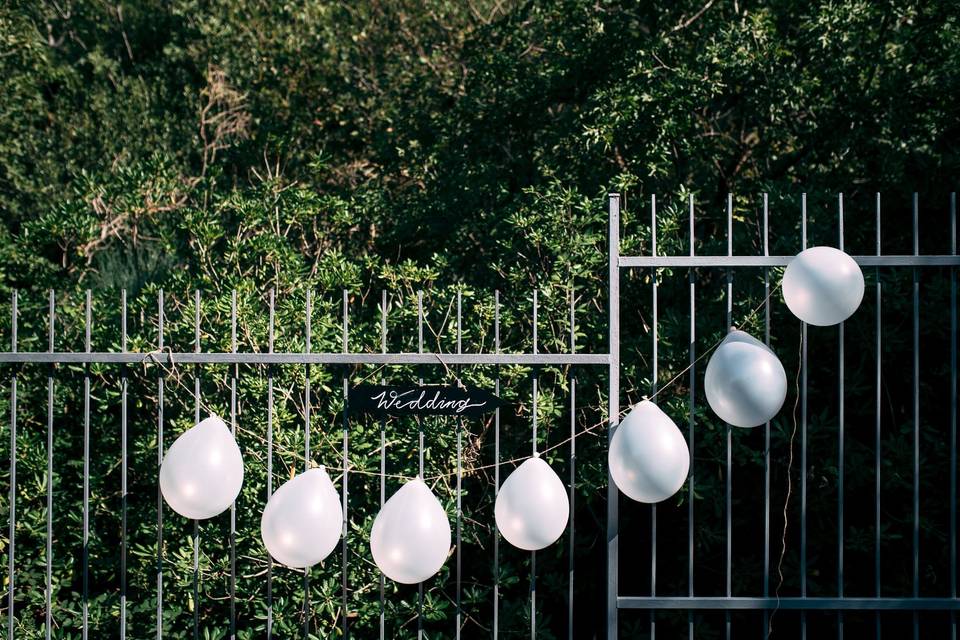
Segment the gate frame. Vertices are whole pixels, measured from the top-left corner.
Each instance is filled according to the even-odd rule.
[[[769,422],[766,427],[766,539],[764,597],[734,597],[731,592],[730,451],[730,425],[727,425],[726,521],[727,529],[726,596],[694,596],[692,577],[692,547],[688,561],[691,575],[689,596],[656,597],[656,505],[651,505],[651,596],[621,595],[619,581],[619,493],[608,470],[606,555],[607,559],[607,640],[618,640],[619,610],[649,610],[651,638],[655,637],[655,613],[659,610],[713,610],[726,612],[726,638],[730,638],[730,610],[763,611],[765,621],[771,609],[800,610],[802,638],[806,638],[806,611],[838,611],[842,638],[842,617],[845,610],[875,611],[877,635],[880,639],[880,611],[913,611],[914,640],[919,640],[919,611],[949,611],[953,638],[957,639],[957,612],[960,608],[957,589],[957,326],[957,268],[960,264],[957,249],[957,193],[950,193],[950,255],[920,255],[919,250],[919,195],[913,192],[913,255],[883,255],[881,248],[880,224],[881,208],[880,194],[876,193],[876,254],[851,256],[862,267],[892,267],[913,269],[914,387],[914,573],[913,598],[881,597],[879,537],[876,552],[876,597],[868,598],[843,596],[843,532],[842,451],[841,447],[838,538],[840,561],[837,597],[810,597],[806,595],[806,537],[805,522],[806,480],[806,323],[802,323],[803,341],[803,459],[801,563],[801,597],[769,597]],[[950,267],[951,312],[950,503],[950,598],[919,597],[919,286],[919,267]],[[769,256],[768,197],[763,193],[763,256],[741,256],[733,254],[733,195],[727,195],[727,256],[698,256],[694,248],[694,200],[690,195],[689,233],[690,249],[689,256],[659,256],[656,251],[656,195],[651,196],[651,256],[621,255],[620,250],[620,193],[608,193],[609,345],[609,439],[619,424],[620,269],[647,268],[652,270],[653,318],[653,384],[657,385],[657,268],[689,268],[692,285],[694,267],[724,267],[727,272],[727,326],[731,325],[732,272],[736,268],[763,267],[766,289],[766,334],[769,342],[769,267],[786,267],[795,256]],[[802,249],[807,248],[806,192],[801,199]],[[876,282],[877,310],[877,350],[880,354],[880,279]],[[843,194],[839,194],[839,249],[843,249]],[[877,450],[877,537],[879,533],[880,456]],[[842,448],[843,373],[840,380],[841,415],[840,428]],[[842,373],[843,322],[840,326],[840,364]],[[689,638],[694,638],[693,621],[689,617]],[[693,294],[691,289],[691,314],[694,318]],[[877,380],[881,369],[877,357]],[[877,438],[880,432],[878,413]],[[691,350],[691,367],[695,360]],[[693,468],[689,480],[692,487]]]

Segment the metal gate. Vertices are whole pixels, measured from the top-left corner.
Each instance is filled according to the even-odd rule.
[[[649,634],[656,636],[656,611],[688,611],[689,638],[694,638],[693,611],[724,612],[726,639],[731,637],[731,611],[742,610],[762,612],[764,625],[756,634],[765,638],[772,610],[798,610],[800,637],[807,638],[807,611],[837,611],[839,636],[843,638],[843,611],[876,611],[875,636],[881,638],[881,611],[912,611],[913,637],[919,639],[919,611],[949,611],[952,639],[957,637],[956,612],[960,605],[957,595],[956,515],[957,489],[957,265],[957,204],[954,192],[949,199],[950,255],[920,255],[918,194],[912,194],[912,255],[884,255],[881,251],[881,197],[875,194],[876,253],[853,257],[862,268],[876,267],[912,270],[913,428],[913,478],[912,597],[881,597],[881,422],[881,280],[878,276],[874,290],[876,309],[876,329],[875,517],[874,530],[875,560],[873,597],[850,597],[844,594],[843,406],[844,390],[844,324],[839,325],[839,500],[837,516],[838,581],[834,597],[809,597],[807,591],[807,324],[802,324],[801,382],[799,386],[800,422],[800,597],[773,597],[771,588],[770,461],[770,422],[764,428],[764,567],[760,595],[746,596],[732,592],[732,540],[731,425],[726,425],[725,514],[726,559],[725,566],[725,592],[699,596],[694,589],[694,492],[696,480],[692,463],[688,483],[688,589],[686,594],[657,594],[657,505],[650,507],[650,583],[648,595],[624,594],[619,585],[619,498],[611,477],[608,487],[607,540],[608,573],[607,638],[617,639],[619,615],[622,610],[646,610],[650,612]],[[919,384],[920,270],[929,267],[950,267],[950,372],[951,380],[949,439],[950,472],[949,501],[949,598],[920,597],[920,425]],[[689,272],[690,299],[689,404],[688,443],[693,457],[695,449],[694,409],[698,355],[695,351],[695,269],[718,269],[726,272],[726,327],[732,326],[733,276],[739,270],[762,269],[764,284],[765,339],[770,343],[770,268],[787,266],[793,255],[769,255],[769,199],[764,193],[762,205],[762,255],[733,255],[733,195],[727,197],[726,255],[695,255],[695,210],[693,196],[689,201],[689,255],[659,256],[657,249],[657,197],[650,198],[650,256],[620,255],[621,203],[619,194],[609,194],[610,365],[609,410],[612,434],[622,410],[619,402],[620,382],[620,269],[648,269],[651,274],[653,358],[651,379],[656,393],[658,336],[657,328],[658,268],[684,269]],[[801,236],[797,251],[807,248],[807,197],[804,193],[799,204]],[[842,194],[838,199],[838,248],[844,249],[844,204]],[[628,501],[630,509],[642,508]]]

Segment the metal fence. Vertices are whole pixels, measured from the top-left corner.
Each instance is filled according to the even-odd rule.
[[[532,442],[536,452],[539,370],[547,367],[600,367],[609,363],[607,354],[576,353],[576,318],[573,291],[569,300],[569,353],[542,353],[538,347],[538,292],[532,292],[532,353],[505,353],[501,351],[500,294],[496,291],[492,353],[465,353],[462,348],[462,312],[460,294],[456,300],[456,350],[442,353],[425,351],[423,292],[417,292],[416,352],[388,352],[387,295],[384,291],[380,308],[380,352],[351,352],[351,313],[348,291],[342,291],[341,352],[313,352],[312,295],[308,290],[303,318],[305,343],[303,352],[274,351],[275,296],[271,290],[267,299],[268,341],[264,352],[238,351],[237,292],[233,291],[230,312],[230,351],[202,351],[201,292],[193,293],[193,351],[172,351],[167,340],[165,298],[161,289],[156,302],[157,331],[153,351],[128,351],[128,308],[126,291],[120,301],[120,340],[118,352],[92,350],[93,303],[89,289],[84,300],[83,351],[56,351],[57,299],[51,290],[47,310],[48,347],[46,351],[18,351],[19,293],[11,295],[11,351],[0,353],[0,364],[10,367],[10,472],[6,623],[8,640],[15,639],[18,585],[17,538],[18,379],[24,366],[48,367],[47,387],[46,583],[45,616],[46,638],[50,638],[53,619],[52,553],[54,501],[54,399],[57,392],[53,365],[82,366],[83,480],[81,567],[82,609],[78,631],[82,638],[90,637],[89,600],[91,505],[91,366],[106,365],[107,376],[120,382],[121,482],[121,524],[119,558],[119,636],[128,637],[127,594],[129,541],[127,525],[128,495],[128,386],[131,369],[146,364],[160,366],[156,374],[156,404],[157,470],[164,454],[165,392],[170,393],[170,367],[192,376],[194,421],[201,420],[201,382],[204,366],[229,365],[229,416],[226,421],[237,435],[237,381],[241,365],[258,365],[267,379],[266,415],[267,497],[273,493],[274,366],[304,368],[303,460],[311,460],[311,433],[319,428],[311,423],[311,406],[317,391],[311,390],[310,367],[343,367],[342,394],[345,409],[348,405],[349,366],[376,366],[383,383],[384,368],[412,366],[423,376],[426,370],[445,372],[471,366],[518,366],[531,368]],[[367,541],[350,538],[350,480],[358,471],[348,465],[352,417],[344,410],[342,428],[342,504],[344,514],[340,577],[344,615],[340,616],[343,637],[351,636],[348,595],[354,586],[347,582],[353,545],[367,545]],[[451,635],[460,638],[462,625],[461,502],[463,420],[457,426],[455,546],[452,571],[455,575],[456,620]],[[155,614],[156,639],[164,638],[165,614],[164,588],[171,572],[164,569],[164,500],[157,486]],[[237,635],[236,507],[230,507],[230,531],[229,632],[231,640]],[[569,497],[573,505],[575,481],[576,378],[569,374]],[[498,579],[501,553],[498,535],[493,537],[493,592],[490,613],[494,638],[499,635],[500,591]],[[572,638],[575,525],[573,517],[562,543],[569,546],[568,622]],[[193,555],[192,598],[200,602],[200,522],[193,520],[192,549]],[[530,633],[536,635],[538,628],[536,552],[530,553]],[[310,569],[303,576],[303,635],[334,632],[330,629],[311,628]],[[273,629],[273,568],[270,562],[262,595],[266,604],[266,638],[279,637]],[[501,486],[500,408],[494,414],[495,487]],[[384,578],[379,576],[379,638],[386,638]],[[423,624],[424,586],[420,584],[418,596],[417,637],[426,637]],[[386,453],[380,457],[379,490],[381,506],[386,498]],[[198,606],[193,607],[193,638],[204,637]],[[419,419],[419,473],[424,474],[424,428]],[[381,452],[385,452],[385,431],[381,429]],[[500,377],[497,373],[494,391],[500,393]]]
[[[913,597],[882,597],[880,578],[880,516],[881,484],[879,358],[876,367],[876,592],[874,597],[848,597],[843,591],[843,413],[839,422],[840,463],[838,519],[839,580],[835,597],[808,597],[806,587],[807,416],[806,339],[803,343],[800,461],[801,596],[776,598],[771,595],[770,456],[770,424],[765,425],[764,574],[761,596],[741,596],[732,592],[731,433],[728,426],[725,487],[726,589],[722,595],[698,595],[694,587],[695,473],[688,479],[688,592],[683,596],[657,593],[657,506],[650,507],[650,587],[648,595],[625,594],[620,589],[619,519],[621,499],[611,480],[608,487],[606,546],[607,567],[606,638],[616,639],[622,610],[650,611],[650,636],[656,633],[656,611],[689,611],[689,637],[694,638],[694,610],[725,611],[727,638],[731,636],[730,611],[740,610],[762,611],[764,626],[772,609],[798,610],[804,636],[807,610],[836,610],[841,617],[844,610],[900,610],[914,613],[914,637],[919,637],[918,611],[948,610],[955,639],[957,600],[956,559],[957,286],[956,197],[950,200],[951,249],[950,255],[919,255],[918,201],[913,199],[913,255],[882,255],[880,244],[880,198],[876,198],[876,254],[854,256],[862,267],[906,269],[913,271],[914,424]],[[537,292],[533,292],[533,347],[530,353],[501,352],[498,294],[492,353],[464,353],[461,347],[462,310],[457,299],[455,352],[441,354],[424,351],[423,297],[418,295],[417,352],[388,352],[386,293],[381,306],[381,352],[351,352],[350,307],[346,291],[343,296],[341,352],[314,352],[311,348],[311,300],[308,293],[305,312],[305,349],[301,352],[274,351],[274,295],[269,295],[269,340],[266,352],[238,351],[236,293],[231,306],[231,350],[220,353],[201,350],[200,293],[195,294],[194,350],[174,353],[165,345],[163,292],[157,299],[158,329],[151,363],[194,367],[195,418],[200,418],[200,371],[208,365],[230,365],[230,424],[237,429],[237,368],[242,365],[285,365],[305,368],[305,398],[311,395],[309,369],[314,365],[451,367],[520,365],[533,368],[531,395],[533,443],[537,442],[538,367],[570,367],[568,402],[570,411],[569,478],[571,508],[575,499],[577,410],[575,367],[608,367],[610,435],[621,416],[620,275],[623,269],[651,269],[653,371],[649,379],[658,380],[658,268],[685,269],[689,272],[690,351],[688,441],[692,455],[696,450],[694,419],[698,355],[695,348],[696,284],[694,269],[718,269],[726,271],[727,325],[733,321],[733,274],[740,269],[762,269],[766,294],[765,335],[770,338],[770,269],[787,265],[792,256],[769,255],[768,199],[763,200],[763,255],[746,256],[733,254],[733,200],[727,198],[727,255],[694,255],[694,201],[690,199],[688,256],[658,256],[656,200],[651,201],[651,256],[627,256],[620,253],[620,196],[609,196],[609,353],[577,353],[575,305],[571,295],[569,317],[569,350],[565,353],[541,353],[537,346]],[[90,292],[86,293],[84,351],[55,351],[56,301],[52,291],[48,300],[48,351],[18,352],[18,297],[13,293],[10,351],[0,353],[0,364],[10,366],[10,446],[9,537],[7,579],[7,636],[15,638],[17,578],[17,374],[19,366],[51,366],[47,384],[47,501],[46,530],[46,636],[51,638],[53,507],[53,449],[55,384],[52,364],[83,367],[83,604],[81,637],[88,638],[87,577],[89,572],[90,482],[90,421],[91,365],[116,366],[121,388],[121,459],[120,638],[127,637],[127,570],[128,368],[144,363],[145,353],[128,351],[126,294],[122,298],[120,351],[92,351]],[[950,268],[951,382],[950,417],[950,523],[950,598],[919,597],[919,297],[918,271],[928,267]],[[351,539],[347,525],[350,518],[349,415],[345,410],[342,428],[344,533],[341,555],[343,606],[347,610],[349,548],[366,542]],[[457,638],[461,630],[461,432],[457,431],[455,584]],[[157,490],[156,638],[162,638],[164,607],[163,536],[163,499]],[[572,517],[565,543],[569,549],[567,637],[574,638],[575,523]],[[230,509],[230,638],[236,635],[236,595],[235,510]],[[494,585],[490,612],[492,636],[498,638],[500,593],[497,581],[500,550],[498,535],[493,538]],[[538,636],[536,552],[530,555],[530,636]],[[164,442],[164,374],[156,376],[156,429],[159,444]],[[267,424],[268,465],[272,464],[273,378],[268,367]],[[193,523],[193,598],[198,599],[199,524]],[[495,487],[500,487],[500,410],[494,417]],[[310,459],[310,402],[306,402],[304,420],[304,458]],[[267,603],[267,638],[271,637],[271,573],[267,573],[264,593]],[[879,357],[881,282],[876,282],[876,349]],[[843,398],[843,330],[840,326],[839,391]],[[798,250],[806,246],[806,196],[800,206],[803,234]],[[385,500],[385,466],[380,462],[380,501]],[[194,608],[194,635],[199,638],[199,607]],[[841,197],[839,245],[843,249],[843,206]],[[348,403],[349,380],[344,374],[341,393]],[[342,616],[343,636],[350,635],[349,617]],[[268,469],[267,496],[272,492],[272,471]],[[385,637],[384,613],[380,615],[380,638]],[[164,448],[158,445],[156,463],[159,468]],[[384,583],[380,578],[379,599],[384,602]],[[882,625],[878,614],[876,632],[879,639]],[[423,453],[423,429],[419,429],[420,449]],[[304,597],[304,612],[311,606]]]
[[[744,596],[733,593],[732,521],[731,426],[726,425],[725,505],[725,593],[698,596],[694,587],[695,476],[693,464],[687,485],[688,496],[688,589],[686,595],[662,595],[657,593],[657,505],[650,506],[650,574],[648,595],[624,594],[619,585],[620,560],[619,547],[620,500],[611,478],[608,491],[607,536],[608,575],[607,638],[617,638],[619,614],[623,610],[649,610],[649,635],[655,637],[657,611],[688,611],[689,638],[695,637],[693,612],[710,611],[723,612],[726,639],[731,637],[731,611],[761,611],[764,624],[757,633],[766,638],[770,614],[774,609],[799,611],[799,636],[806,639],[808,611],[836,611],[839,637],[843,638],[844,610],[875,612],[875,634],[879,640],[882,628],[881,610],[912,612],[913,638],[920,638],[920,611],[949,611],[950,638],[957,638],[956,612],[960,607],[957,597],[956,513],[957,491],[957,265],[956,193],[949,198],[950,255],[920,255],[919,204],[917,193],[912,196],[912,255],[884,255],[881,250],[881,197],[875,194],[875,254],[853,256],[860,266],[912,271],[913,431],[913,479],[912,597],[883,597],[881,581],[881,372],[881,278],[877,277],[874,292],[876,308],[875,453],[874,596],[853,598],[844,593],[844,324],[838,326],[838,384],[839,388],[837,541],[838,579],[834,597],[808,597],[807,535],[808,467],[807,428],[808,424],[807,325],[802,323],[801,381],[799,387],[800,421],[800,596],[774,598],[771,588],[770,457],[771,423],[764,426],[764,546],[762,596]],[[920,597],[920,367],[919,363],[920,303],[919,271],[931,267],[950,267],[950,417],[949,432],[950,486],[943,500],[949,500],[949,596],[942,598]],[[696,405],[697,355],[695,348],[696,288],[695,269],[718,269],[725,272],[726,327],[732,326],[734,272],[762,269],[765,293],[764,328],[766,343],[770,344],[770,269],[788,265],[792,255],[770,255],[769,202],[765,193],[762,204],[762,255],[733,255],[734,196],[727,196],[727,255],[695,255],[695,209],[692,195],[689,201],[689,255],[664,257],[657,252],[657,197],[650,199],[650,256],[620,255],[620,195],[609,195],[610,363],[609,411],[612,435],[621,406],[619,402],[620,342],[619,278],[621,269],[647,269],[651,272],[653,394],[656,390],[658,358],[658,268],[685,269],[689,272],[689,312],[690,318],[688,443],[693,457],[695,450],[694,410]],[[803,194],[798,211],[801,225],[799,251],[807,247],[807,196]],[[844,249],[844,200],[838,196],[838,248]],[[641,508],[630,502],[628,509]]]

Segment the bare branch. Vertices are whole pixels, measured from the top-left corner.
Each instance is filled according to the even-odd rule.
[[[715,0],[708,0],[704,6],[688,19],[681,22],[672,29],[671,32],[675,32],[687,28],[697,20],[714,4]]]

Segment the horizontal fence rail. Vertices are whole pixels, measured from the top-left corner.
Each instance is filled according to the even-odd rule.
[[[729,256],[619,256],[618,265],[623,268],[738,267],[785,267],[793,260],[794,256],[760,256],[733,255]],[[862,256],[850,256],[862,267],[950,267],[959,264],[955,255],[904,255]]]
[[[881,611],[951,611],[960,610],[960,600],[953,598],[869,598],[847,597],[830,598],[822,597],[785,597],[781,598],[743,597],[619,597],[618,606],[622,609],[669,610],[794,610],[798,611],[805,610],[836,611],[842,610]]]
[[[610,362],[607,354],[507,354],[419,353],[329,353],[289,352],[257,353],[251,352],[185,352],[181,353],[161,352],[157,353],[113,352],[66,353],[61,352],[1,352],[0,363],[43,364],[88,364],[92,363],[113,364],[214,364],[287,365],[302,364],[333,365],[477,365],[561,366],[606,365]]]

